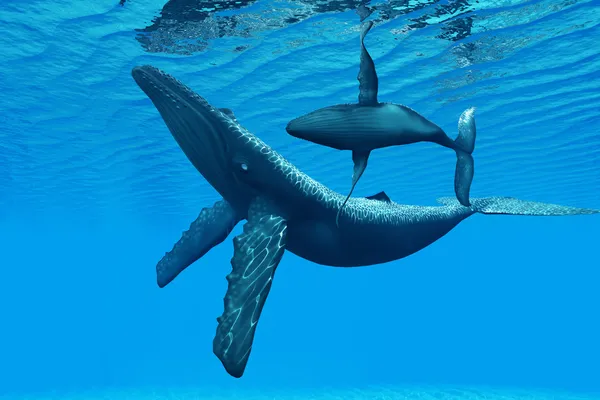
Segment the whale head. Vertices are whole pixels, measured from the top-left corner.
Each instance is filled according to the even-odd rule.
[[[261,154],[260,146],[256,146],[258,139],[241,127],[230,110],[213,107],[207,101],[177,79],[153,66],[146,65],[133,68],[132,77],[156,107],[174,138],[189,160],[205,179],[230,203],[239,207],[247,206],[253,195],[253,189],[245,177],[248,173],[249,164],[255,169],[266,162]]]
[[[352,150],[361,146],[369,137],[365,134],[363,138],[357,137],[356,132],[368,129],[369,121],[365,119],[355,118],[358,107],[355,105],[336,105],[319,109],[293,119],[287,124],[286,129],[287,133],[294,137],[315,143],[321,145],[330,147],[341,150]]]

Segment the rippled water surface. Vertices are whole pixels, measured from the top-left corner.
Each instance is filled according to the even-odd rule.
[[[232,108],[241,123],[314,178],[343,193],[350,187],[351,155],[292,138],[283,129],[289,120],[318,108],[357,100],[360,19],[376,21],[365,42],[378,67],[380,100],[408,105],[454,135],[460,113],[471,105],[477,107],[476,171],[471,196],[498,195],[600,209],[600,3],[594,0],[486,1],[365,1],[281,0],[203,1],[182,0],[6,1],[0,4],[0,242],[4,287],[0,292],[0,393],[86,392],[89,398],[138,398],[118,389],[153,386],[176,391],[183,385],[259,390],[271,386],[318,391],[310,395],[276,394],[282,398],[414,398],[410,392],[345,396],[329,388],[417,382],[560,388],[576,391],[599,391],[598,256],[599,219],[594,216],[556,218],[474,217],[434,245],[407,259],[372,268],[345,270],[324,268],[286,254],[263,315],[246,377],[233,381],[210,352],[216,316],[220,315],[232,248],[230,238],[162,291],[155,286],[154,266],[203,207],[211,205],[218,197],[180,151],[153,105],[131,78],[131,67],[151,63],[183,81],[216,106]],[[371,195],[383,190],[397,203],[434,204],[435,198],[453,194],[455,154],[427,143],[375,151],[354,195]],[[472,394],[468,391],[430,394],[436,398],[574,398],[563,394]],[[172,398],[220,398],[206,391],[205,397],[185,392]],[[110,388],[112,395],[90,393]],[[168,398],[144,393],[139,398]]]

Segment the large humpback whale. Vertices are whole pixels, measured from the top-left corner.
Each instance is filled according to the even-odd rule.
[[[278,265],[286,250],[314,263],[343,267],[367,266],[397,260],[419,251],[442,237],[466,218],[476,213],[544,216],[561,215],[594,214],[600,211],[534,202],[502,197],[471,199],[471,207],[462,206],[453,198],[442,198],[440,206],[418,206],[396,204],[383,191],[367,198],[351,198],[341,214],[338,228],[333,219],[346,198],[308,176],[254,135],[242,127],[230,110],[216,108],[176,79],[152,66],[143,66],[132,69],[133,78],[154,104],[179,146],[201,175],[218,191],[223,198],[210,208],[204,208],[182,237],[156,266],[158,286],[165,286],[187,267],[224,240],[239,221],[246,219],[242,233],[233,239],[234,253],[231,260],[232,272],[227,276],[228,288],[224,298],[224,312],[219,318],[213,345],[214,352],[230,375],[241,378],[246,367],[258,322]]]
[[[358,75],[359,87],[358,104],[343,104],[325,107],[296,118],[288,123],[286,130],[292,136],[340,150],[351,150],[354,167],[351,188],[345,199],[350,198],[356,185],[366,168],[370,154],[373,150],[386,147],[423,142],[432,142],[456,151],[457,159],[454,187],[457,199],[463,206],[470,206],[469,199],[470,188],[474,174],[474,161],[472,155],[475,146],[476,132],[474,118],[474,107],[464,111],[459,118],[457,139],[453,140],[438,126],[407,106],[389,103],[380,103],[377,98],[378,94],[378,78],[373,60],[364,45],[364,38],[373,25],[372,20],[361,24],[360,44],[361,48],[360,67]]]

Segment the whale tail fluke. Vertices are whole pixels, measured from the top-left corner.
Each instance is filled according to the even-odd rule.
[[[471,185],[474,175],[474,160],[472,154],[475,148],[476,128],[474,116],[475,108],[471,107],[463,112],[459,118],[458,127],[458,136],[454,142],[457,159],[454,184],[455,188],[456,197],[461,204],[466,207],[470,206],[469,194]]]
[[[510,197],[490,197],[486,198],[477,198],[471,199],[471,204],[470,208],[475,212],[485,214],[498,214],[511,215],[534,216],[559,216],[580,215],[599,214],[600,210],[573,207],[547,203],[522,200]],[[439,203],[450,206],[454,205],[458,206],[456,198],[444,197],[437,200]]]

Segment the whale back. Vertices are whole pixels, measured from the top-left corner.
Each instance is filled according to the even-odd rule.
[[[290,121],[286,129],[290,135],[322,145],[342,150],[365,151],[391,146],[408,144],[423,141],[431,141],[438,142],[440,137],[446,136],[441,128],[410,108],[401,105],[381,103],[374,106],[367,106],[356,104],[335,105],[319,109]]]

